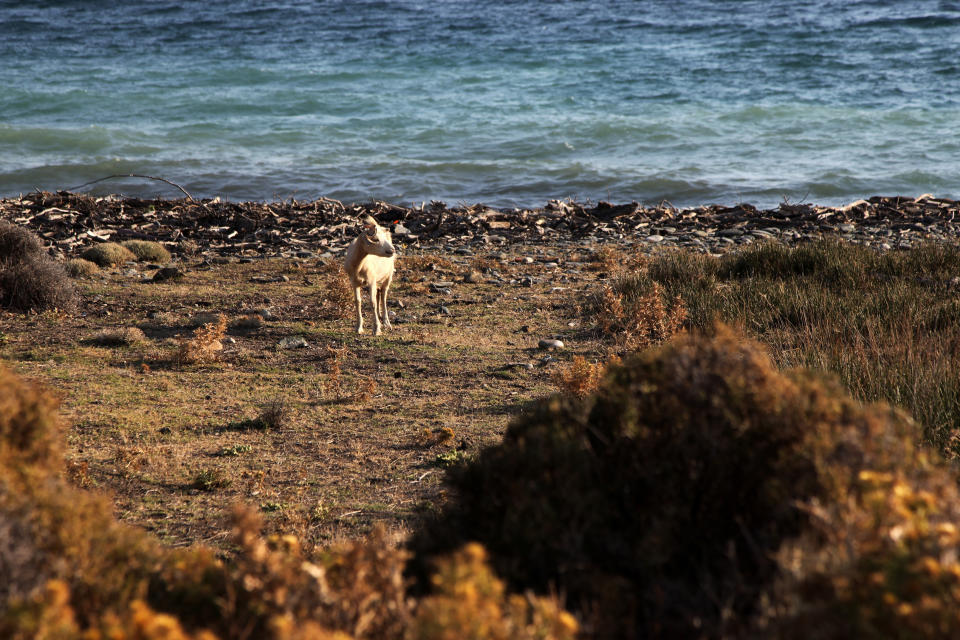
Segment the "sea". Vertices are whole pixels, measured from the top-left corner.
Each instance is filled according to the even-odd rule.
[[[674,205],[812,203],[834,205],[873,195],[960,197],[960,0],[282,0],[44,0],[15,2],[0,0],[0,197],[39,190],[152,197],[269,201],[326,197],[348,202],[483,204],[499,208],[543,206],[550,199]]]

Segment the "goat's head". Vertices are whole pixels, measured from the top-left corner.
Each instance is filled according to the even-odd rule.
[[[362,225],[361,239],[367,253],[378,256],[388,258],[393,257],[395,253],[390,232],[386,229],[378,225],[374,219],[370,215],[363,217]]]

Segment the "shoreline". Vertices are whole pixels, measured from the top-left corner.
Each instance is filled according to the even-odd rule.
[[[906,249],[920,242],[956,242],[960,237],[960,201],[924,195],[919,197],[875,196],[840,207],[782,203],[775,209],[761,210],[747,203],[734,206],[711,205],[680,209],[665,201],[657,206],[600,202],[591,205],[553,199],[537,209],[498,209],[479,204],[451,207],[436,201],[413,208],[380,201],[347,204],[328,198],[309,201],[240,202],[182,199],[145,199],[117,196],[98,197],[62,192],[37,192],[0,200],[0,218],[28,227],[40,236],[53,254],[70,255],[98,242],[140,239],[162,242],[177,255],[195,255],[198,251],[220,256],[249,257],[331,257],[352,241],[354,220],[367,213],[392,230],[396,242],[408,248],[445,246],[463,251],[523,244],[579,243],[598,244],[616,243],[650,251],[662,248],[682,248],[704,253],[722,253],[754,242],[775,240],[792,243],[833,237],[883,250]]]

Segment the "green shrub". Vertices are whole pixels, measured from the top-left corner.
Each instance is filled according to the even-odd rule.
[[[135,255],[137,260],[162,264],[168,263],[171,259],[171,254],[163,245],[157,242],[140,240],[129,240],[120,244]]]
[[[92,246],[86,249],[81,255],[82,258],[95,263],[101,267],[109,267],[122,264],[131,261],[136,260],[136,257],[131,251],[120,244],[112,242],[104,242]]]
[[[55,308],[70,309],[75,305],[75,293],[64,268],[45,253],[39,240],[32,232],[0,220],[0,307],[21,311],[42,310]]]

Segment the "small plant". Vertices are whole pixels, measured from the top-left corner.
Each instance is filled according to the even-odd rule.
[[[195,477],[192,484],[193,487],[204,491],[212,491],[221,488],[228,487],[231,483],[230,479],[226,476],[224,472],[218,469],[203,469]]]
[[[101,267],[110,267],[120,265],[130,261],[136,260],[136,256],[128,249],[117,243],[111,242],[104,242],[92,246],[88,248],[79,256],[84,259],[95,263]]]
[[[434,461],[436,465],[442,468],[448,468],[462,464],[466,459],[466,453],[463,451],[458,449],[452,451],[439,454],[436,455]]]
[[[374,395],[378,387],[376,381],[372,378],[368,377],[364,377],[358,385],[354,397],[354,401],[361,404],[368,402]]]
[[[151,262],[161,264],[167,264],[171,259],[171,254],[164,246],[157,242],[140,240],[129,240],[121,243],[121,246],[129,251],[140,261]]]
[[[113,328],[103,329],[97,332],[89,341],[90,343],[101,346],[133,346],[145,343],[148,340],[142,330],[136,327],[124,327],[120,328]]]
[[[611,339],[625,352],[639,350],[668,340],[681,331],[687,318],[686,307],[680,295],[676,296],[668,303],[663,289],[659,283],[650,279],[645,271],[620,274],[611,284],[605,284],[588,300],[588,306],[595,318],[602,334]]]
[[[339,261],[330,260],[323,263],[319,269],[320,281],[318,285],[320,296],[320,304],[319,317],[323,319],[343,319],[351,317],[354,309],[353,304],[354,292],[347,275]]]
[[[432,447],[438,445],[443,445],[451,443],[455,437],[455,433],[453,429],[449,427],[441,427],[433,429],[425,428],[420,432],[418,439],[418,444],[424,447]]]
[[[324,381],[324,392],[328,394],[334,392],[339,395],[341,383],[341,366],[344,358],[348,352],[347,347],[342,347],[338,349],[328,346],[326,347],[328,356],[329,366],[326,379]]]
[[[582,356],[574,356],[570,366],[558,369],[552,378],[562,392],[568,393],[579,398],[584,398],[596,391],[608,367],[620,363],[620,358],[615,356],[606,364],[589,362]]]
[[[252,445],[238,445],[240,444],[222,448],[218,455],[222,457],[237,457],[252,451]]]
[[[74,278],[91,277],[99,273],[100,269],[96,263],[82,258],[73,258],[65,262],[64,268],[67,274]]]
[[[269,402],[263,406],[259,418],[262,428],[272,430],[278,430],[283,427],[290,414],[289,408],[283,399],[276,399]]]
[[[174,358],[179,365],[204,363],[215,360],[222,349],[222,339],[224,338],[227,326],[227,319],[225,315],[220,314],[216,324],[212,323],[206,324],[196,329],[190,339],[180,339],[178,350]]]

